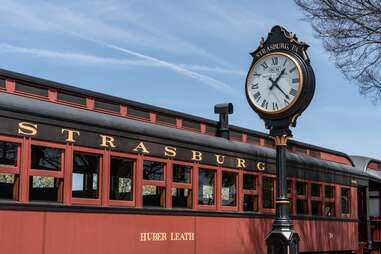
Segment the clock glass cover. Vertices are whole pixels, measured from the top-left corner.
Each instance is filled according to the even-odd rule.
[[[279,52],[268,54],[259,59],[252,67],[249,72],[246,85],[247,93],[253,105],[259,110],[267,113],[274,114],[285,111],[291,107],[297,100],[301,92],[303,83],[303,78],[300,66],[295,58],[285,53]]]

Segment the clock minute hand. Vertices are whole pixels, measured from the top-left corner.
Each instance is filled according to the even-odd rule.
[[[289,96],[277,85],[279,84],[274,83],[272,84],[276,87],[284,94],[285,98],[289,99]]]

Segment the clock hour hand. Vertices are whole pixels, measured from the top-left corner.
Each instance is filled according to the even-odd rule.
[[[269,76],[268,80],[272,82],[272,84],[270,88],[268,89],[272,90],[275,85],[276,87],[279,80],[284,74],[286,69],[284,68],[280,73],[276,79],[274,81],[271,76],[270,78]]]
[[[274,81],[275,83],[279,83],[278,82],[282,75],[283,77],[284,74],[286,69],[284,68],[279,75]]]

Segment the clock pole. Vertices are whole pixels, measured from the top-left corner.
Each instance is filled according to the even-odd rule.
[[[309,105],[313,97],[315,89],[315,76],[306,51],[309,46],[305,43],[299,41],[295,34],[280,26],[274,26],[271,30],[266,40],[262,38],[258,47],[255,51],[251,53],[253,60],[246,79],[245,90],[247,99],[249,104],[265,123],[266,128],[270,130],[269,134],[274,140],[276,148],[276,174],[277,178],[276,191],[276,213],[271,232],[266,237],[268,254],[299,254],[299,236],[294,229],[290,215],[287,188],[287,139],[292,136],[290,126],[295,128],[297,119]]]
[[[276,173],[277,177],[276,184],[276,216],[272,226],[272,230],[266,238],[268,254],[299,254],[299,235],[295,232],[289,213],[289,203],[287,189],[287,162],[286,157],[288,137],[292,135],[288,128],[283,130],[278,130],[275,132],[269,131],[274,140],[276,148]]]

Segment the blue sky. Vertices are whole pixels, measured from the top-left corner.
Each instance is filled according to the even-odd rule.
[[[379,127],[381,123],[380,106],[373,105],[370,99],[359,95],[357,86],[348,82],[336,69],[332,60],[324,51],[319,40],[315,39],[310,25],[302,20],[303,16],[292,1],[258,1],[251,0],[229,1],[219,0],[165,1],[92,0],[72,1],[24,1],[2,0],[0,7],[0,56],[2,60],[0,67],[121,97],[217,120],[213,112],[214,103],[233,102],[235,113],[230,117],[233,124],[265,132],[264,125],[247,103],[244,93],[244,82],[251,60],[250,52],[257,47],[261,36],[266,37],[272,26],[279,24],[296,33],[299,39],[310,44],[309,54],[315,71],[317,82],[315,96],[310,106],[304,113],[293,131],[295,139],[305,142],[341,151],[350,154],[363,155],[381,159]]]

